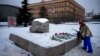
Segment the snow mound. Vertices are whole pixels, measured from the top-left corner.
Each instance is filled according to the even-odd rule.
[[[45,23],[49,21],[48,19],[44,18],[36,18],[38,19],[34,19],[33,21],[37,21],[43,23]]]

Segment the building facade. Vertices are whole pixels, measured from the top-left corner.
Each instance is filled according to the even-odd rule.
[[[0,4],[0,21],[8,21],[8,17],[10,16],[17,17],[17,14],[19,14],[19,10],[20,8],[15,6],[3,4]]]
[[[73,0],[54,0],[50,1],[43,1],[41,2],[28,5],[29,11],[29,12],[33,14],[33,17],[37,18],[41,17],[39,15],[40,9],[43,5],[47,10],[47,16],[48,14],[47,18],[52,22],[58,22],[71,21],[77,21],[79,19],[84,19],[85,15],[85,9],[79,4],[75,1]]]

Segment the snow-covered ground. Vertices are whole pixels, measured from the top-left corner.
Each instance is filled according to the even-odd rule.
[[[19,31],[23,31],[18,34],[23,34],[26,32],[23,30],[29,31],[29,28],[28,27],[24,28],[26,27],[14,27],[0,26],[0,56],[28,56],[28,55],[32,56],[30,53],[14,45],[12,41],[9,40],[9,37],[10,33],[14,33]],[[100,43],[99,45],[100,39],[100,33],[99,35],[100,31],[99,28],[100,30],[100,22],[86,22],[86,23],[89,27],[93,34],[93,37],[91,39],[94,52],[91,54],[88,53],[80,48],[82,45],[81,43],[79,46],[78,46],[74,48],[70,51],[66,53],[63,55],[61,56],[100,56],[99,53],[100,55]],[[72,34],[76,32],[75,31],[71,29],[76,29],[77,31],[79,27],[78,23],[63,23],[65,24],[60,24],[54,25],[56,24],[50,24],[50,31],[53,35],[55,33],[67,32]],[[46,32],[45,35],[47,34]]]
[[[9,22],[0,22],[0,26],[2,26],[6,25],[7,27],[8,23]]]

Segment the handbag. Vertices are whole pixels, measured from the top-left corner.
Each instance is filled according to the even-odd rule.
[[[77,30],[77,38],[83,40],[84,40],[84,38],[79,30],[78,32]]]

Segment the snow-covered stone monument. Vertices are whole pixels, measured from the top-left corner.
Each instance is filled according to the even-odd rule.
[[[77,39],[77,36],[69,33],[67,33],[67,29],[62,27],[58,30],[56,32],[55,29],[56,29],[60,26],[58,25],[50,24],[50,27],[49,24],[49,20],[45,18],[40,18],[33,20],[32,25],[30,28],[28,27],[21,29],[23,30],[18,31],[17,30],[15,34],[14,32],[10,34],[9,39],[13,41],[16,45],[28,51],[34,55],[35,56],[60,56],[66,52],[70,51],[70,50],[76,46],[81,43],[82,40],[81,39]],[[36,32],[34,33],[29,33],[31,32]],[[46,32],[48,33],[45,33]],[[41,34],[42,33],[44,34]]]
[[[45,18],[37,18],[39,19],[34,19],[32,23],[32,26],[30,28],[30,32],[34,32],[39,33],[49,32],[49,20]]]

